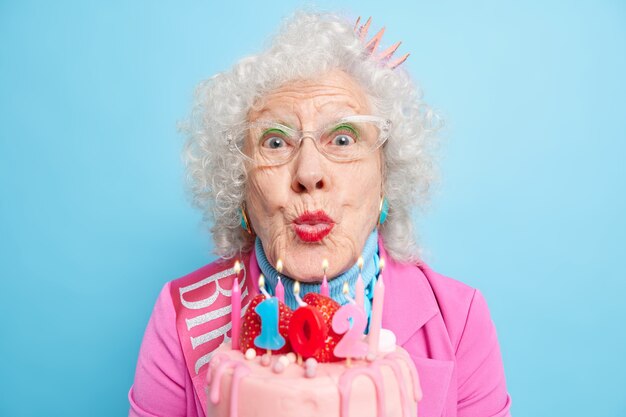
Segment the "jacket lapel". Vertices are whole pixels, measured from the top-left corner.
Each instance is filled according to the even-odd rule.
[[[383,271],[385,290],[382,326],[394,332],[398,345],[405,347],[416,365],[424,398],[418,404],[418,416],[423,417],[442,417],[449,395],[450,385],[454,371],[454,355],[451,349],[433,349],[430,338],[448,338],[436,298],[423,269],[415,264],[394,262],[386,253],[383,245],[379,244],[380,256],[385,258],[386,266]],[[427,352],[427,356],[416,352]],[[440,346],[439,339],[435,345]]]
[[[382,244],[378,244],[380,257],[385,259],[386,266],[383,271],[385,291],[382,327],[393,331],[397,339],[397,344],[401,346],[427,322],[438,314],[439,310],[432,290],[420,268],[414,264],[404,263],[398,263],[388,256]]]

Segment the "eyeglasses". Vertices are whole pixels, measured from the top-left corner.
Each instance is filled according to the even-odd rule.
[[[383,145],[390,135],[391,121],[377,116],[361,115],[355,115],[342,118],[317,131],[300,131],[280,123],[269,121],[260,121],[248,123],[245,130],[251,140],[247,144],[242,141],[237,141],[230,137],[228,141],[231,149],[238,151],[249,161],[260,166],[275,166],[289,162],[297,153],[304,139],[308,138],[312,139],[318,151],[330,160],[338,162],[354,161],[363,158]]]

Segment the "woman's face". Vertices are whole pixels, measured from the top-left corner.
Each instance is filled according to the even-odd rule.
[[[282,259],[286,275],[304,282],[319,281],[323,276],[322,263],[325,258],[329,261],[328,277],[334,277],[352,266],[359,257],[367,238],[377,224],[382,184],[382,158],[380,149],[359,160],[348,162],[333,162],[320,153],[311,139],[305,138],[293,159],[282,165],[268,167],[250,166],[246,194],[246,205],[253,230],[260,238],[268,260],[275,266],[278,259]],[[334,71],[318,78],[288,83],[264,96],[249,113],[249,122],[276,121],[302,131],[317,131],[340,118],[351,115],[371,115],[371,109],[364,91],[352,78],[342,71]],[[258,146],[255,139],[248,137],[246,146]]]

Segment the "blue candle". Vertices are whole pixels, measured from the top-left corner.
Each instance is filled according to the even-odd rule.
[[[278,313],[279,309],[278,299],[275,296],[264,300],[256,306],[255,311],[261,318],[261,334],[255,338],[254,343],[258,348],[270,350],[278,350],[285,345],[285,340],[279,333]]]

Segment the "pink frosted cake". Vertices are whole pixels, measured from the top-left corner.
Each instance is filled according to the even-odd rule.
[[[285,417],[289,416],[360,417],[404,417],[417,416],[417,404],[422,395],[418,376],[413,361],[405,350],[395,344],[395,338],[389,331],[383,330],[377,353],[368,355],[368,360],[352,358],[347,360],[336,356],[338,340],[342,338],[333,331],[334,327],[328,326],[328,332],[323,333],[323,344],[314,352],[303,356],[299,338],[288,332],[289,322],[294,323],[297,315],[282,304],[276,314],[280,319],[280,324],[274,323],[287,343],[271,353],[255,344],[261,331],[261,319],[255,312],[256,305],[264,299],[260,296],[252,302],[246,313],[240,335],[234,349],[230,342],[223,344],[215,353],[210,363],[207,378],[208,387],[207,416],[212,417]],[[330,323],[339,306],[332,300],[312,294],[304,297],[308,305],[318,309],[320,322]],[[301,334],[309,343],[310,332],[308,328]]]
[[[369,362],[364,360],[353,360],[349,368],[345,362],[317,363],[313,372],[308,361],[300,365],[288,359],[288,355],[272,355],[271,362],[264,366],[267,357],[257,356],[248,360],[240,350],[233,350],[229,343],[221,346],[211,361],[208,377],[208,392],[207,415],[211,417],[233,416],[244,417],[259,416],[285,417],[289,416],[360,417],[380,416],[395,417],[417,416],[417,401],[422,398],[418,377],[413,363],[407,352],[400,347]]]

